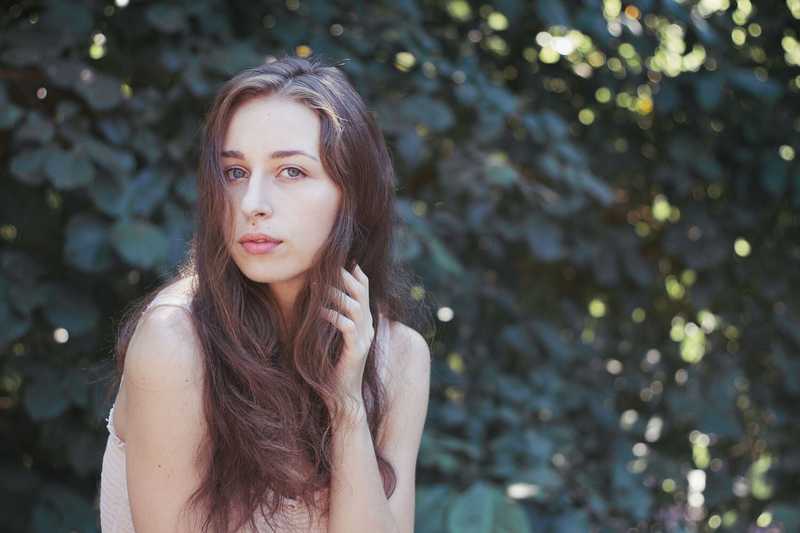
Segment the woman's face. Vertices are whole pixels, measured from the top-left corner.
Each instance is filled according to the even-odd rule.
[[[304,281],[304,272],[311,266],[313,258],[327,238],[335,220],[340,204],[340,189],[322,168],[319,151],[320,121],[315,112],[303,105],[283,97],[268,96],[255,98],[241,104],[235,112],[225,136],[221,158],[227,193],[233,211],[233,230],[228,235],[228,249],[234,261],[245,276],[256,282],[268,284],[282,303],[290,304]],[[268,253],[255,253],[246,249],[239,240],[247,233],[263,233],[284,241]]]

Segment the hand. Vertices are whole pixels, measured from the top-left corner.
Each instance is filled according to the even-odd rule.
[[[338,388],[341,393],[341,399],[349,406],[357,411],[364,405],[361,392],[363,375],[366,363],[367,355],[375,335],[369,304],[369,293],[368,278],[357,264],[351,273],[342,267],[341,270],[347,294],[332,286],[334,298],[340,308],[337,312],[323,307],[320,311],[321,317],[335,325],[343,334],[345,346],[336,367],[335,372]]]

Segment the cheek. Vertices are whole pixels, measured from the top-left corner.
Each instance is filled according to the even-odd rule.
[[[341,194],[335,186],[331,183],[315,191],[312,200],[321,218],[324,216],[325,221],[330,222],[334,221],[339,208]]]
[[[337,218],[339,207],[338,197],[330,193],[319,199],[316,212],[320,214],[317,218],[317,231],[320,235],[321,240],[327,238],[333,227]]]

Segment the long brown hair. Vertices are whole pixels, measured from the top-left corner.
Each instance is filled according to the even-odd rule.
[[[333,372],[344,343],[340,331],[319,317],[319,308],[338,309],[326,288],[332,286],[345,290],[339,268],[351,268],[356,261],[369,278],[370,309],[377,332],[383,319],[401,322],[418,329],[433,327],[429,312],[412,294],[412,274],[393,260],[396,186],[392,161],[381,132],[362,99],[338,67],[323,65],[318,58],[283,57],[240,72],[220,87],[203,125],[197,181],[196,232],[176,273],[127,309],[115,340],[116,372],[113,390],[120,385],[127,346],[142,313],[164,285],[192,276],[192,322],[201,344],[206,375],[203,394],[208,433],[204,452],[196,458],[204,473],[202,482],[185,506],[200,509],[204,517],[203,531],[238,531],[247,521],[254,530],[256,511],[269,522],[291,497],[328,516],[330,499],[323,497],[321,510],[317,505],[316,493],[329,489],[331,478],[331,421],[337,416]],[[294,303],[295,323],[287,324],[273,295],[241,273],[226,249],[226,228],[232,224],[230,207],[226,199],[220,158],[225,132],[238,105],[253,97],[286,96],[314,110],[320,119],[320,156],[326,172],[342,190],[342,201],[334,226],[306,276],[306,283]],[[362,394],[387,499],[397,485],[394,468],[383,456],[377,442],[386,410],[385,393],[376,362],[377,342],[373,341],[367,357]],[[300,458],[313,466],[310,480],[295,468]]]

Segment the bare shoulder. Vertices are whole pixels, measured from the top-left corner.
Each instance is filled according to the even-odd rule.
[[[141,317],[127,350],[124,367],[126,385],[148,390],[165,390],[183,387],[200,382],[203,370],[200,343],[196,335],[189,311],[182,307],[171,305],[158,305],[147,310]]]
[[[397,321],[390,321],[390,351],[395,354],[400,354],[412,352],[417,354],[421,357],[430,356],[428,344],[422,334],[404,323]]]
[[[196,280],[196,276],[188,276],[176,280],[160,289],[156,296],[155,296],[149,305],[154,306],[163,303],[175,305],[186,305],[191,303],[194,293]]]
[[[419,441],[426,416],[430,392],[431,354],[428,344],[424,336],[414,329],[400,322],[390,322],[390,335],[388,360],[387,397],[387,415],[378,432],[378,445],[392,461],[393,465],[403,463],[409,466],[401,467],[410,481],[405,481],[407,486],[413,485],[413,466],[419,445]]]
[[[207,442],[208,430],[203,407],[203,369],[200,345],[195,335],[190,310],[174,305],[158,305],[150,308],[142,314],[135,332],[129,343],[125,361],[126,399],[124,406],[126,453],[126,483],[134,529],[138,531],[170,531],[181,532],[198,531],[199,518],[195,512],[185,516],[181,514],[188,499],[201,484],[209,449]]]
[[[427,380],[430,372],[430,350],[427,341],[418,331],[399,321],[390,321],[390,335],[388,361],[389,382],[392,389],[400,384],[412,381]]]
[[[197,279],[194,275],[178,279],[164,288],[161,292],[165,294],[172,295],[183,298],[185,300],[190,300],[193,295],[194,285]]]

